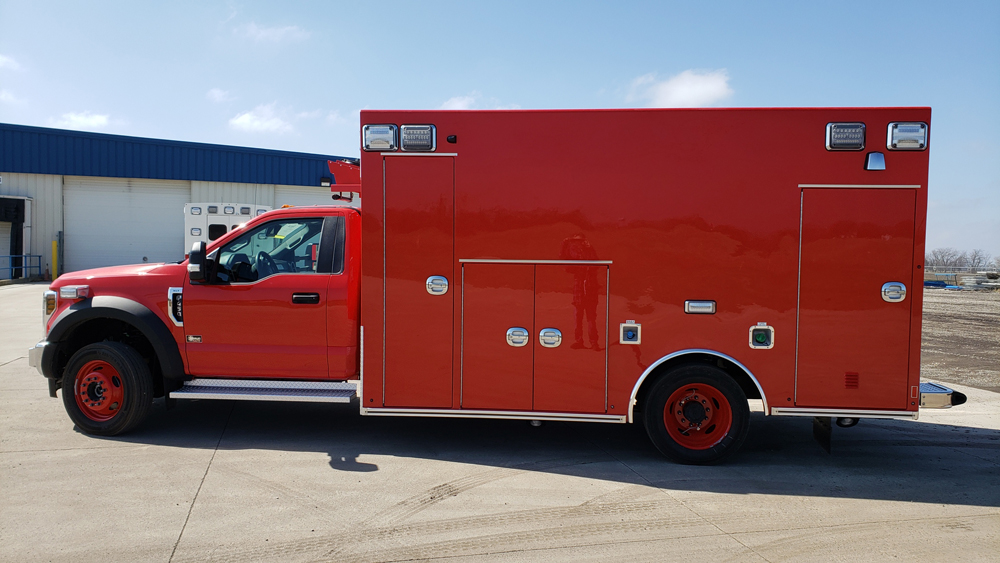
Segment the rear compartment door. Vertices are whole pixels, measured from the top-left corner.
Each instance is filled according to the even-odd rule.
[[[913,263],[915,190],[910,188],[864,189],[833,189],[803,189],[802,196],[798,345],[795,400],[796,406],[824,408],[904,409],[907,404],[907,387],[911,302],[909,295],[900,301],[888,302],[882,296],[883,284],[899,281],[910,290]]]
[[[384,197],[385,283],[384,387],[385,405],[390,407],[447,408],[452,406],[453,389],[452,384],[454,305],[459,286],[454,277],[454,157],[402,155],[385,157]]]

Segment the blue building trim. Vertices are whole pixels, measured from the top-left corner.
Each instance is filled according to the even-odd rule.
[[[335,182],[326,161],[349,158],[334,156],[124,136],[35,127],[0,123],[0,171],[14,173],[229,182],[238,183],[319,186],[323,176]]]

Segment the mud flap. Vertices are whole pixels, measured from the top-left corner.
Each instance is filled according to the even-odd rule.
[[[813,437],[828,454],[831,453],[831,444],[832,430],[831,417],[813,417]]]

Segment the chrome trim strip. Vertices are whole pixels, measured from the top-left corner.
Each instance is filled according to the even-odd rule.
[[[385,404],[386,351],[386,325],[387,317],[386,313],[387,299],[387,262],[386,258],[387,250],[387,235],[386,218],[387,214],[386,189],[386,162],[384,157],[383,159],[382,173],[383,179],[382,207],[383,213],[382,221],[383,227],[383,269],[382,273],[383,281],[383,300],[382,351],[381,361],[382,369],[382,405]],[[382,153],[383,156],[394,153]]]
[[[357,384],[355,380],[337,381],[310,381],[263,379],[196,378],[186,381],[181,389],[204,388],[230,388],[253,389],[284,389],[307,390],[357,390]]]
[[[798,188],[889,188],[918,189],[922,187],[921,185],[891,185],[869,184],[798,184]]]
[[[804,213],[804,192],[800,190],[800,213],[799,236],[798,254],[797,275],[796,314],[795,341],[793,383],[793,398],[797,403],[797,377],[798,369],[800,308],[801,286],[802,245]]]
[[[168,300],[167,302],[168,316],[175,326],[182,327],[183,325],[183,321],[179,321],[174,317],[173,297],[178,294],[182,296],[182,304],[183,302],[183,287],[170,287],[167,292]]]
[[[440,157],[454,157],[458,156],[458,153],[441,153],[419,152],[383,152],[379,154],[384,157],[385,156],[417,156]]]
[[[464,346],[465,342],[464,321],[465,289],[465,273],[464,266],[461,266],[461,272],[462,278],[461,282],[462,288],[461,288],[460,321],[461,325],[460,344],[460,396],[459,407],[463,406],[464,398]]]
[[[364,326],[361,324],[359,332],[359,374],[357,394],[359,398],[359,407],[362,407],[361,410],[363,411],[363,393],[364,371]]]
[[[606,301],[606,316],[605,339],[605,412],[607,413],[609,409],[608,407],[609,403],[608,393],[609,383],[609,356],[608,349],[610,342],[610,299],[611,295],[610,288],[610,266],[606,270],[606,284],[605,289],[606,293],[605,297]]]
[[[303,394],[271,394],[264,392],[247,392],[243,393],[218,391],[212,392],[186,391],[182,389],[170,392],[170,398],[181,399],[203,399],[290,402],[331,403],[350,403],[353,397],[347,391],[341,391],[334,395],[323,395],[318,392],[308,393],[304,391],[299,391]]]
[[[636,399],[638,391],[646,377],[657,367],[661,364],[669,360],[683,355],[698,354],[706,354],[715,356],[731,362],[743,370],[752,380],[760,393],[765,415],[770,412],[768,408],[767,399],[762,387],[757,379],[749,369],[741,363],[730,356],[721,353],[713,350],[703,349],[687,349],[672,353],[662,357],[647,368],[640,377],[635,384],[632,392],[627,417],[629,422],[634,422],[633,410],[636,403]]]
[[[581,422],[627,423],[625,416],[598,414],[586,414],[515,411],[474,410],[460,409],[420,409],[398,408],[375,408],[366,410],[365,414],[369,416],[433,417],[452,418],[506,419],[515,420],[539,420]]]
[[[567,265],[608,265],[612,264],[612,260],[542,260],[486,259],[459,259],[459,263],[489,263],[512,264],[544,264]]]
[[[864,410],[817,408],[783,407],[775,407],[770,410],[770,415],[781,416],[828,417],[870,418],[889,419],[911,419],[916,420],[919,416],[919,411]]]

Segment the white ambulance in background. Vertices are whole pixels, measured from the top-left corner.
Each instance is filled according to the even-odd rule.
[[[186,257],[194,243],[203,241],[207,243],[215,240],[236,227],[263,213],[273,209],[269,206],[240,203],[189,203],[184,205],[185,231],[184,253]]]

